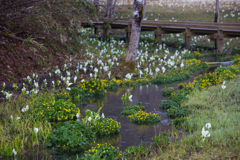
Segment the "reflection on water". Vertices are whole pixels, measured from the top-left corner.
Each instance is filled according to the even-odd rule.
[[[120,134],[115,136],[103,137],[99,139],[98,143],[103,143],[107,142],[112,144],[113,146],[118,147],[123,151],[125,149],[129,146],[136,146],[141,145],[141,143],[145,146],[149,146],[151,143],[151,139],[155,134],[156,131],[157,135],[159,131],[171,130],[171,125],[170,127],[171,121],[167,117],[166,113],[159,109],[159,105],[162,101],[166,100],[161,94],[162,90],[166,87],[174,87],[177,91],[177,84],[181,82],[177,82],[169,85],[154,85],[138,86],[126,89],[120,89],[106,93],[104,97],[100,98],[91,99],[88,105],[78,105],[83,115],[86,109],[91,109],[89,110],[97,111],[99,107],[103,107],[102,108],[101,112],[103,112],[106,118],[112,118],[116,120],[121,123],[121,127]],[[128,117],[121,117],[121,108],[127,106],[132,105],[136,105],[138,102],[142,102],[142,105],[145,106],[146,112],[154,112],[159,113],[159,116],[161,116],[161,122],[157,124],[153,125],[137,125],[129,122]],[[133,101],[125,104],[121,101],[121,96],[127,92],[133,95]],[[188,80],[184,82],[192,82],[197,73]]]

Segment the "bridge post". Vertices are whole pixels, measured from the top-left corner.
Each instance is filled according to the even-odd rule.
[[[103,39],[106,39],[107,37],[108,27],[105,21],[104,24],[102,28],[103,28],[103,34],[102,35]]]
[[[218,32],[215,37],[215,49],[217,49],[220,53],[223,52],[223,39],[224,35],[223,37],[223,31],[220,29],[218,29]]]
[[[163,44],[162,43],[162,30],[161,26],[157,26],[157,29],[155,35],[157,39],[159,45]]]
[[[127,37],[129,42],[130,42],[131,32],[132,27],[132,23],[129,22],[128,24],[127,33]]]
[[[97,35],[98,35],[99,31],[98,33],[98,27],[95,26],[94,29],[94,34]]]
[[[191,37],[190,28],[186,28],[185,31],[185,48],[189,50],[190,49],[190,45]]]

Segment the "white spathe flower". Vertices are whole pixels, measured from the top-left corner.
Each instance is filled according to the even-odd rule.
[[[103,112],[102,114],[102,118],[105,118],[105,116]]]
[[[110,80],[111,75],[111,71],[109,71],[108,76]]]
[[[77,119],[80,117],[79,113],[76,114]]]
[[[12,151],[15,157],[17,154],[17,153],[15,149],[12,150]]]
[[[208,129],[211,128],[211,124],[209,123],[208,123],[204,126]]]
[[[26,112],[29,108],[28,104],[26,107],[21,109],[22,112]]]
[[[55,72],[55,74],[60,74],[61,73],[60,69],[57,69]]]
[[[223,85],[225,85],[225,81],[223,81]]]
[[[226,86],[224,85],[222,85],[222,89],[226,89]]]
[[[95,117],[95,121],[96,120],[100,119],[99,115],[96,115]]]
[[[13,95],[7,92],[5,92],[6,96],[6,99],[11,99],[9,98]]]
[[[20,118],[21,117],[17,117],[16,120],[19,120]]]
[[[90,116],[88,119],[88,120],[90,123],[92,119],[91,118]]]
[[[90,77],[92,77],[92,73],[90,73]]]
[[[129,96],[129,101],[133,102],[132,101],[132,95]]]
[[[201,141],[204,141],[206,137],[210,137],[210,135],[209,131],[205,131],[204,127],[202,128],[202,132],[203,140]]]
[[[13,116],[11,114],[10,118],[13,120]]]
[[[160,71],[159,67],[158,69],[157,67],[155,70],[156,73]]]
[[[66,83],[66,89],[68,90],[72,90],[70,89],[72,88],[68,87],[74,83],[70,83],[68,80]]]
[[[39,84],[38,86],[38,82],[35,82],[34,84],[35,88],[38,88]]]
[[[37,133],[38,133],[39,129],[38,128],[34,128],[34,132]]]
[[[82,84],[84,81],[84,79],[82,79],[81,82]]]
[[[182,62],[180,66],[182,69],[184,67],[184,63]]]
[[[165,67],[162,67],[162,71],[163,73],[167,70],[166,69]]]
[[[94,68],[94,72],[98,73],[98,69],[96,68]]]
[[[76,75],[74,78],[74,83],[76,83],[77,77]]]
[[[70,77],[71,73],[67,71],[66,72],[68,77]]]
[[[125,77],[130,80],[131,80],[131,79],[133,75],[133,74],[128,73]]]

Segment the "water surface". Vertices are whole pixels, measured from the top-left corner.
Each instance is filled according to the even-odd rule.
[[[180,82],[170,84],[162,85],[154,85],[152,84],[144,86],[136,86],[131,88],[125,89],[119,89],[113,92],[107,92],[103,98],[99,99],[92,99],[89,104],[84,106],[82,105],[78,105],[81,111],[81,114],[84,115],[85,110],[89,109],[96,112],[100,106],[102,108],[101,113],[103,112],[106,118],[112,118],[116,120],[121,123],[121,127],[120,134],[116,136],[112,136],[99,139],[98,143],[103,143],[107,142],[112,144],[113,146],[118,147],[123,151],[130,146],[138,146],[142,144],[145,146],[149,146],[151,143],[151,138],[154,137],[155,133],[159,134],[159,131],[171,131],[171,120],[168,119],[166,113],[159,109],[159,104],[166,99],[161,95],[162,91],[165,87],[173,87],[177,91],[177,86]],[[154,125],[139,125],[132,123],[125,117],[121,117],[121,108],[127,106],[136,105],[138,102],[142,102],[142,105],[145,106],[145,112],[153,112],[158,113],[161,118],[161,122]],[[133,95],[132,102],[125,104],[121,101],[121,96],[127,92]],[[189,79],[183,82],[189,83],[193,81],[194,77],[199,74],[195,74]]]

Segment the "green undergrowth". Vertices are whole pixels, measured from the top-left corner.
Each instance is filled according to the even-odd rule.
[[[220,159],[232,158],[236,158],[239,154],[240,143],[239,139],[240,133],[240,126],[238,122],[240,119],[240,111],[239,107],[240,101],[240,87],[236,87],[240,85],[240,75],[237,75],[235,78],[230,80],[225,83],[226,87],[224,90],[220,84],[209,87],[204,91],[197,90],[188,97],[188,101],[181,102],[181,107],[189,109],[190,113],[184,123],[183,128],[186,132],[181,140],[177,142],[172,139],[169,144],[164,151],[160,150],[161,154],[156,158],[165,158],[163,157],[175,158],[177,157],[191,159],[207,159],[217,157]],[[201,136],[202,128],[206,123],[211,123],[212,127],[209,131],[210,133],[210,137],[208,137],[203,141]]]
[[[148,113],[143,111],[139,111],[133,114],[128,116],[129,120],[134,123],[139,124],[153,124],[159,122],[160,122],[160,118],[158,113]]]
[[[164,97],[170,97],[172,93],[173,95],[174,92],[174,88],[168,87],[170,88],[166,88],[166,86],[162,91],[163,98]]]
[[[175,70],[176,71],[171,72],[158,76],[152,80],[152,83],[159,84],[171,83],[177,81],[182,81],[187,79],[190,78],[191,75],[197,72],[202,72],[206,71],[209,67],[205,62],[201,62],[200,60],[194,59],[188,59],[190,60],[185,60],[185,64],[184,68]]]
[[[121,110],[121,115],[126,116],[136,113],[136,112],[145,110],[145,107],[143,106],[136,105],[134,106],[130,106],[121,108],[122,112]]]

